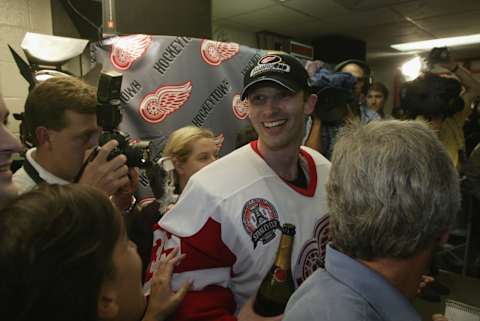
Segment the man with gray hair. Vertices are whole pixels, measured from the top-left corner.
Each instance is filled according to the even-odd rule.
[[[435,249],[447,239],[449,229],[460,206],[460,194],[457,174],[445,149],[436,136],[435,132],[422,122],[392,120],[361,125],[356,122],[346,126],[339,135],[333,154],[331,170],[327,184],[327,194],[332,242],[327,247],[325,270],[319,270],[310,276],[294,294],[288,304],[284,321],[313,320],[335,321],[358,320],[421,320],[411,303],[415,295],[423,273],[428,266]]]

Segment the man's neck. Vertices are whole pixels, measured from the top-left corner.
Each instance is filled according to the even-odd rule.
[[[46,151],[41,148],[37,147],[35,151],[31,154],[31,156],[44,170],[57,177],[67,181],[72,181],[72,179],[63,177],[58,171],[58,167],[51,160],[49,153],[49,151]]]
[[[432,252],[430,248],[419,253],[412,257],[404,259],[391,259],[387,258],[377,259],[370,261],[358,260],[363,264],[380,274],[392,285],[396,288],[411,301],[413,301],[417,293],[421,278],[431,260]]]
[[[272,150],[263,144],[260,139],[257,146],[260,153],[266,162],[279,176],[288,181],[292,181],[296,179],[298,174],[299,146],[301,144],[288,146],[279,150]]]

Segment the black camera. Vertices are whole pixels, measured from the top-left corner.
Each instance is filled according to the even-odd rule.
[[[102,72],[99,81],[97,93],[97,120],[98,124],[102,129],[99,139],[99,146],[103,145],[112,139],[116,140],[119,144],[108,156],[108,160],[112,159],[120,154],[124,154],[127,158],[127,167],[134,167],[145,168],[152,165],[152,161],[150,155],[150,142],[145,141],[135,142],[126,134],[117,129],[123,117],[122,116],[120,106],[120,98],[122,79],[122,74],[112,71],[108,72]]]

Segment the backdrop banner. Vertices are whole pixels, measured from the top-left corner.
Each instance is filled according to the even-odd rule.
[[[132,138],[152,141],[152,153],[158,158],[164,143],[169,134],[180,127],[191,125],[210,128],[218,137],[221,145],[220,154],[225,155],[234,149],[236,136],[240,128],[244,127],[248,124],[246,107],[240,99],[244,75],[250,66],[256,64],[264,51],[237,44],[185,37],[140,35],[142,34],[109,38],[90,45],[91,63],[103,65],[103,70],[114,70],[123,74],[121,97],[123,112],[121,130],[129,134]],[[142,173],[139,195],[142,200],[152,199],[146,176]]]

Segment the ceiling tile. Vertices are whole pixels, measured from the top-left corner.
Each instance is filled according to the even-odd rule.
[[[289,36],[298,41],[308,42],[320,36],[328,34],[338,34],[352,37],[366,41],[369,55],[375,52],[391,52],[389,45],[393,43],[426,40],[434,36],[439,37],[455,36],[465,34],[480,33],[480,0],[298,0],[289,0],[281,3],[277,0],[213,0],[213,15],[214,23],[230,25],[242,31],[252,33],[264,30],[275,32]],[[408,22],[407,17],[414,20]],[[480,56],[480,46],[477,51]]]
[[[290,36],[295,39],[300,39],[311,40],[319,36],[329,34],[342,34],[346,29],[339,26],[335,24],[330,23],[320,20],[313,21],[301,24],[297,24],[294,29],[288,26],[277,29],[279,33],[284,34]]]
[[[412,0],[333,0],[338,4],[348,9],[358,11],[368,10],[388,7],[390,6],[407,2],[412,2]]]
[[[464,28],[477,31],[474,33],[480,33],[480,23],[479,19],[480,15],[480,10],[463,13],[445,15],[422,19],[415,19],[414,21],[434,35],[437,35],[435,30],[439,30],[451,28],[458,30]],[[462,32],[457,35],[467,34],[464,32]]]
[[[389,9],[376,9],[372,10],[351,13],[347,15],[337,16],[328,16],[323,18],[324,20],[344,26],[347,28],[352,28],[356,29],[358,28],[376,26],[388,24],[404,20],[404,18],[393,11]]]
[[[339,5],[332,0],[323,0],[319,1],[305,0],[291,0],[288,2],[286,2],[284,6],[289,7],[316,17],[322,18],[323,17],[331,16],[346,15],[350,13],[351,11]]]
[[[480,10],[480,0],[455,0],[453,5],[452,0],[425,0],[423,1],[414,1],[393,6],[393,8],[403,15],[413,19],[418,19],[437,16],[454,14],[460,12],[467,12],[476,10]]]
[[[212,0],[212,17],[214,20],[219,19],[231,17],[236,15],[243,14],[265,8],[275,5],[275,1],[271,0],[242,0],[238,1],[232,0]]]
[[[296,28],[297,24],[304,23],[313,20],[313,18],[297,12],[285,7],[279,5],[263,9],[257,10],[251,13],[237,16],[230,18],[231,21],[241,24],[258,27],[259,30],[266,30],[274,32],[278,32],[277,29],[285,27]]]
[[[360,37],[367,39],[380,38],[396,37],[400,37],[412,34],[423,30],[418,28],[413,24],[409,22],[401,21],[400,22],[383,25],[380,27],[369,27],[365,28],[349,29],[354,33],[355,33]]]

